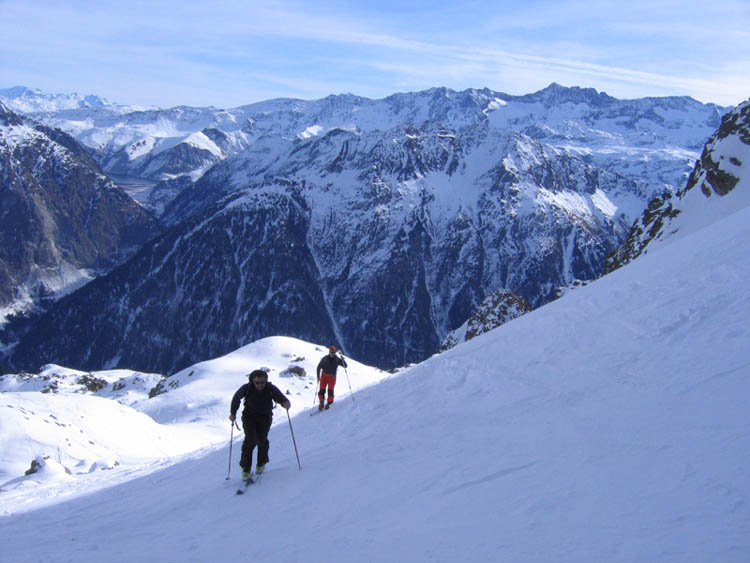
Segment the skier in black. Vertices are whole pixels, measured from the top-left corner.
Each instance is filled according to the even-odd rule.
[[[328,409],[334,401],[334,389],[336,382],[336,373],[339,365],[345,368],[348,366],[342,356],[336,356],[336,346],[330,346],[328,354],[321,359],[317,367],[317,380],[320,385],[318,394],[319,400],[319,410],[323,410],[326,386],[328,390],[328,399],[325,408]]]
[[[249,480],[253,451],[257,444],[258,447],[256,474],[262,473],[268,461],[269,442],[267,438],[272,422],[272,415],[273,401],[277,402],[284,408],[288,410],[291,404],[284,394],[274,385],[268,382],[268,376],[266,372],[261,370],[255,370],[249,374],[249,383],[242,385],[233,396],[230,409],[230,420],[234,423],[241,399],[244,399],[244,407],[242,415],[242,420],[245,436],[243,444],[240,465],[243,471],[242,478]]]

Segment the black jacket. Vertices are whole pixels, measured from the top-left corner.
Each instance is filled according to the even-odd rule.
[[[248,383],[241,386],[234,395],[231,402],[231,414],[235,415],[240,405],[240,401],[244,398],[243,419],[246,415],[255,414],[272,415],[273,400],[280,404],[285,403],[288,399],[276,386],[268,381],[265,386],[259,390],[253,383]]]
[[[338,365],[340,365],[346,368],[347,365],[343,358],[336,356],[331,357],[329,353],[320,360],[320,361],[317,367],[317,377],[320,378],[321,372],[325,373],[329,375],[336,375]]]

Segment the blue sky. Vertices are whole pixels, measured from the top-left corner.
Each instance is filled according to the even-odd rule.
[[[592,87],[620,98],[687,94],[702,101],[733,105],[750,97],[750,0],[632,0],[613,2],[566,0],[362,1],[210,1],[0,0],[0,88],[22,85],[54,93],[96,94],[121,103],[165,106],[186,105],[233,107],[275,97],[317,98],[347,92],[372,98],[442,86],[458,89],[487,87],[514,95],[533,92],[555,82],[568,86]]]

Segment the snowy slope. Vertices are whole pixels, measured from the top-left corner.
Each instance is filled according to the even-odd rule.
[[[0,488],[25,496],[27,490],[38,496],[38,475],[19,479],[35,459],[49,457],[75,478],[98,469],[110,469],[122,465],[126,472],[145,459],[153,461],[228,441],[229,423],[227,419],[231,397],[252,369],[263,368],[269,373],[269,378],[292,400],[291,414],[310,409],[314,399],[317,362],[328,352],[325,348],[290,338],[276,337],[252,343],[226,356],[200,363],[169,377],[123,370],[115,370],[87,373],[53,365],[46,366],[37,374],[7,374],[0,377],[0,423]],[[340,400],[349,393],[349,385],[356,390],[390,375],[349,359],[349,383],[344,372],[337,389]],[[86,483],[73,483],[73,487],[84,487]]]
[[[735,213],[696,232],[666,243],[626,266],[539,309],[356,394],[326,414],[295,417],[294,430],[303,468],[298,470],[287,423],[272,428],[270,471],[243,497],[234,496],[235,482],[225,483],[227,447],[102,491],[33,510],[40,504],[1,494],[0,544],[8,561],[204,561],[227,560],[298,561],[747,561],[750,557],[750,474],[747,470],[750,414],[746,402],[750,385],[747,281],[750,276],[750,208],[741,205]]]
[[[60,465],[63,473],[68,475],[87,474],[98,469],[110,469],[120,464],[122,458],[141,462],[147,459],[168,457],[194,450],[195,439],[185,432],[180,434],[171,429],[162,428],[149,417],[119,404],[99,397],[3,392],[2,456],[0,462],[7,474],[23,475],[34,459],[50,457]],[[31,479],[11,479],[3,483],[3,490],[19,488],[28,489],[34,485],[38,475],[33,475]]]

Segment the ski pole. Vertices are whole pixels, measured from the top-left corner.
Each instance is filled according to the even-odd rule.
[[[227,475],[226,480],[230,480],[231,465],[232,451],[233,439],[234,421],[230,421],[231,425],[230,437],[229,460],[228,467],[228,471]]]
[[[352,399],[353,402],[354,400],[354,398],[350,382],[348,376],[348,372],[346,367],[344,366],[343,365],[348,384],[350,391],[350,395]],[[343,361],[343,354],[341,354],[341,358]]]
[[[298,463],[299,470],[301,470],[301,465],[299,457],[295,438],[294,436],[293,429],[290,416],[288,411],[287,409],[287,413],[290,429],[291,434]]]
[[[315,412],[315,408],[318,396],[318,389],[320,385],[319,378],[314,389],[314,397],[311,416]]]

